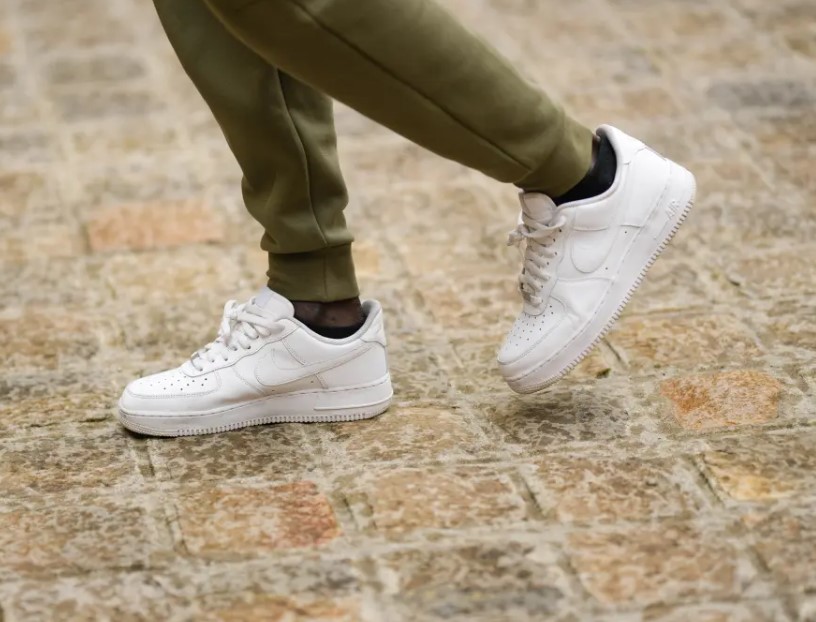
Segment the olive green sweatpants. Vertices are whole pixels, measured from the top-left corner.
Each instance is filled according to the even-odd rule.
[[[331,98],[338,100],[435,153],[478,170],[495,179],[556,196],[573,187],[590,168],[592,132],[569,117],[538,88],[528,82],[488,44],[465,29],[455,18],[432,0],[155,0],[159,16],[181,63],[211,109],[243,171],[242,193],[248,210],[266,229],[261,247],[269,253],[269,287],[292,300],[331,301],[358,296],[351,251],[352,236],[342,215],[348,197],[337,158]]]

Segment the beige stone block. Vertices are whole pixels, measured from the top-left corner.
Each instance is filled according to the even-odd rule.
[[[738,259],[729,270],[729,277],[758,298],[773,298],[809,295],[816,291],[816,248],[811,243],[797,247],[771,250]]]
[[[100,352],[103,335],[111,332],[112,320],[76,309],[34,307],[5,309],[0,313],[0,340],[5,346],[4,367],[11,370],[34,369],[41,371],[45,369],[54,369],[68,361],[81,360],[88,361]]]
[[[32,164],[50,163],[57,161],[60,154],[60,147],[52,134],[39,128],[35,129],[23,127],[16,127],[12,124],[12,129],[0,128],[0,166],[7,168],[16,168]]]
[[[571,94],[565,98],[570,109],[576,117],[592,125],[603,123],[605,119],[615,119],[617,123],[623,123],[630,120],[635,121],[669,118],[678,114],[680,110],[676,101],[665,88],[657,86],[645,86],[640,88],[620,89],[585,92]]]
[[[119,301],[126,303],[128,309],[143,311],[149,307],[152,311],[178,315],[177,306],[187,301],[196,302],[201,312],[213,318],[207,329],[214,332],[227,298],[239,299],[243,296],[250,296],[260,284],[259,279],[252,282],[244,277],[240,267],[239,260],[228,247],[208,246],[179,247],[134,253],[117,253],[99,259],[98,274]]]
[[[421,529],[452,529],[481,526],[498,526],[527,521],[527,508],[508,472],[483,469],[423,469],[400,469],[367,473],[340,483],[350,503],[356,519],[366,530],[397,537]]]
[[[754,547],[779,584],[806,590],[816,585],[816,528],[811,507],[805,506],[771,512],[750,512],[743,517],[743,522],[748,529],[754,542]]]
[[[227,606],[203,614],[202,620],[209,622],[246,622],[252,620],[263,620],[269,622],[355,622],[361,619],[361,607],[359,599],[348,598],[331,601],[325,600],[250,593],[237,598]]]
[[[8,54],[12,48],[12,38],[8,31],[3,27],[0,31],[0,56],[4,56]]]
[[[703,315],[682,317],[628,317],[621,320],[606,337],[615,349],[620,351],[629,367],[635,372],[644,372],[668,367],[685,368],[729,364],[748,361],[762,353],[754,336],[741,322],[729,315]]]
[[[558,458],[549,458],[529,468],[528,480],[539,505],[545,513],[550,514],[562,522],[581,522],[635,520],[650,520],[661,517],[695,514],[702,506],[701,496],[687,468],[680,460],[662,460],[587,458]]]
[[[801,349],[811,352],[816,351],[816,324],[811,319],[810,315],[813,310],[812,301],[808,296],[801,300],[786,300],[774,302],[770,307],[757,309],[754,321],[758,324],[764,326],[766,334],[762,336],[765,341],[773,346],[783,345]]]
[[[355,268],[358,278],[388,277],[389,275],[383,274],[381,265],[382,259],[382,253],[378,244],[368,241],[357,241],[352,247]]]
[[[75,257],[85,253],[85,242],[83,232],[77,224],[67,225],[54,224],[37,226],[23,227],[12,233],[4,236],[0,241],[0,263],[22,263],[30,260],[43,258],[54,259]]]
[[[122,503],[92,499],[72,507],[50,506],[0,511],[0,550],[4,551],[0,559],[0,577],[17,579],[27,576],[47,576],[126,567],[147,566],[162,549],[157,540],[156,527],[142,502],[133,500]]]
[[[732,192],[743,194],[747,197],[773,190],[765,177],[768,171],[748,158],[735,157],[729,158],[702,158],[698,155],[695,159],[684,163],[695,175],[697,183],[697,198],[705,203],[708,197],[715,193]],[[692,218],[697,219],[697,209],[692,214]]]
[[[518,293],[518,282],[514,272],[489,264],[475,274],[471,268],[449,267],[442,272],[438,271],[427,273],[417,279],[417,287],[431,314],[441,327],[455,336],[467,330],[476,332],[482,339],[491,338],[498,343],[510,328],[521,307],[521,299]]]
[[[646,609],[643,613],[643,622],[717,622],[777,622],[786,619],[784,608],[781,603],[774,601],[758,602],[754,601],[742,603],[713,603],[682,605],[657,605]]]
[[[159,479],[192,484],[214,480],[220,482],[230,480],[251,478],[282,482],[302,480],[315,468],[316,457],[307,445],[299,424],[279,424],[267,426],[258,426],[223,434],[177,438],[168,443],[161,439],[150,441],[149,451]]]
[[[798,154],[806,153],[816,139],[816,128],[812,122],[812,117],[806,107],[789,107],[785,108],[774,107],[757,115],[752,115],[749,123],[743,123],[744,131],[754,139],[765,154],[778,154],[787,156],[784,160],[795,160]]]
[[[405,331],[393,330],[391,326],[397,318],[392,315],[386,317],[386,325],[388,333],[388,357],[395,399],[398,402],[448,398],[451,392],[451,380],[447,365],[452,355],[449,344],[431,335],[418,331]]]
[[[185,545],[193,555],[211,558],[228,558],[237,556],[256,555],[284,549],[312,548],[325,545],[340,536],[340,530],[329,502],[311,481],[302,481],[293,483],[261,488],[237,487],[223,487],[182,491],[176,498],[180,526]]]
[[[313,620],[310,616],[327,616],[322,622],[358,612],[360,603],[359,579],[352,563],[348,559],[322,558],[309,554],[298,557],[278,558],[272,563],[268,560],[251,560],[221,563],[210,560],[179,560],[160,569],[141,570],[128,566],[126,570],[85,573],[39,580],[30,579],[5,582],[0,589],[4,614],[16,620],[62,619],[79,620],[216,620],[232,611],[246,613],[241,620],[275,620],[286,622]]]
[[[123,205],[178,201],[200,201],[206,190],[202,178],[207,174],[191,155],[155,158],[151,159],[123,157],[111,158],[101,162],[93,161],[82,161],[83,166],[74,172],[78,189],[74,200],[81,215],[95,215],[101,211],[100,206],[117,208]],[[236,187],[235,194],[240,194]]]
[[[195,243],[220,241],[223,237],[221,217],[208,206],[198,201],[171,201],[113,207],[100,210],[87,221],[86,225],[90,247],[93,252],[102,252],[116,250],[140,250],[171,247]]]
[[[475,431],[468,421],[467,414],[459,410],[433,406],[392,406],[389,411],[375,419],[330,425],[327,430],[328,461],[335,465],[338,459],[344,459],[356,464],[368,462],[393,461],[414,462],[420,460],[450,461],[472,459],[485,456],[491,449],[488,440]]]
[[[767,501],[777,499],[792,498],[816,489],[816,435],[810,431],[791,435],[774,434],[755,437],[747,437],[743,440],[734,440],[713,451],[703,453],[703,460],[717,486],[729,497],[738,501]]]
[[[626,308],[626,314],[641,314],[646,313],[704,311],[714,302],[706,287],[704,272],[698,264],[696,258],[690,256],[679,246],[672,245],[663,253],[658,261],[651,267],[642,283]],[[675,242],[680,242],[679,235]]]
[[[408,620],[508,620],[519,621],[575,619],[575,594],[570,580],[558,565],[552,547],[540,542],[517,541],[509,538],[499,538],[482,542],[463,542],[453,546],[426,548],[422,550],[410,549],[386,554],[377,560],[384,578],[384,591]]]
[[[491,398],[485,397],[481,410],[490,422],[504,432],[506,443],[533,453],[553,448],[559,448],[567,444],[604,443],[629,437],[631,421],[631,397],[626,386],[605,383],[584,387],[558,387],[531,397],[504,396]]]
[[[675,39],[693,40],[696,46],[711,40],[721,40],[726,32],[741,33],[740,23],[735,13],[717,5],[687,3],[682,5],[666,4],[644,6],[630,5],[623,14],[627,26],[641,39],[648,39],[661,41]]]
[[[100,373],[89,375],[74,375],[63,370],[48,374],[42,373],[24,376],[5,376],[0,382],[0,431],[12,432],[18,429],[56,425],[67,423],[102,421],[111,415],[122,388],[113,380],[108,380]]]
[[[580,580],[591,595],[605,605],[630,606],[642,606],[680,599],[703,598],[737,599],[755,575],[755,571],[738,547],[714,529],[703,529],[695,525],[679,522],[664,522],[657,525],[618,529],[610,532],[590,531],[571,534],[567,540],[568,554]]]
[[[74,488],[106,488],[139,484],[141,479],[137,471],[135,459],[124,434],[117,432],[104,435],[69,436],[63,435],[15,441],[5,441],[0,447],[0,495],[26,495],[34,493],[55,493]]]
[[[47,180],[42,173],[31,171],[1,171],[0,176],[0,215],[11,218],[23,215],[25,211],[37,203],[45,201],[52,201],[52,193]]]
[[[660,393],[671,402],[671,412],[680,427],[692,430],[699,430],[765,423],[778,417],[778,407],[782,386],[778,380],[763,372],[747,370],[675,378],[663,381],[660,386]]]
[[[178,148],[179,140],[179,132],[175,125],[171,123],[142,119],[138,124],[131,121],[88,124],[66,132],[68,144],[82,157],[90,160],[107,161],[114,158],[129,157],[137,157],[156,158],[158,153],[170,151]]]

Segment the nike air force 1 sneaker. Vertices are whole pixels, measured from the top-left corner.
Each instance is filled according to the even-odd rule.
[[[597,132],[607,136],[616,153],[618,166],[614,184],[603,195],[557,206],[544,194],[524,193],[520,196],[522,208],[518,226],[510,235],[509,243],[523,246],[523,270],[518,280],[524,307],[500,349],[498,360],[501,372],[512,389],[520,393],[530,393],[546,387],[565,375],[585,357],[616,320],[648,269],[666,246],[691,209],[696,189],[695,179],[689,171],[656,153],[639,141],[610,126],[602,126]]]
[[[135,380],[127,386],[119,402],[119,418],[126,428],[146,435],[173,436],[212,433],[267,423],[348,421],[373,417],[387,410],[393,394],[387,361],[382,307],[375,301],[366,301],[362,306],[367,319],[357,333],[345,339],[329,339],[316,334],[294,318],[294,306],[286,299],[266,287],[247,303],[241,304],[231,301],[226,304],[217,338],[177,368]]]

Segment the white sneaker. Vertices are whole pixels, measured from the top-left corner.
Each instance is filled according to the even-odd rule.
[[[127,429],[148,435],[171,436],[211,433],[267,423],[348,421],[373,417],[387,410],[393,394],[387,361],[382,307],[375,300],[363,303],[366,321],[356,334],[344,339],[328,339],[314,333],[294,318],[294,309],[289,300],[266,288],[245,304],[227,302],[217,339],[195,353],[180,367],[132,381],[126,388],[119,402],[119,419]]]
[[[684,220],[692,206],[696,188],[695,179],[690,172],[656,153],[639,141],[610,126],[602,126],[597,132],[607,136],[617,154],[618,170],[612,187],[600,196],[557,206],[545,195],[534,193],[521,194],[522,211],[518,227],[510,236],[510,243],[525,245],[523,270],[519,279],[523,300],[523,309],[497,355],[501,371],[511,388],[520,393],[530,393],[548,386],[567,373],[587,355],[615,321],[650,267]]]

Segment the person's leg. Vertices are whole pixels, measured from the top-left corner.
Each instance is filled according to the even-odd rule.
[[[528,82],[490,46],[464,28],[447,12],[431,0],[404,0],[389,2],[382,0],[206,0],[210,7],[233,33],[266,60],[430,150],[478,170],[498,180],[557,196],[573,188],[590,169],[593,133],[569,117],[538,88]]]
[[[342,214],[348,198],[337,158],[331,99],[276,68],[239,42],[200,0],[154,0],[158,14],[181,63],[213,113],[243,171],[242,191],[248,211],[266,228],[261,245],[269,254],[269,287],[292,301],[335,302],[331,305],[295,303],[299,318],[311,324],[360,324],[358,291],[350,249],[352,238]]]
[[[569,117],[491,48],[461,26],[450,14],[431,0],[206,0],[226,26],[262,57],[423,146],[501,181],[513,182],[522,189],[522,221],[510,239],[526,248],[520,286],[525,304],[499,355],[500,368],[511,387],[520,392],[536,391],[556,381],[586,355],[614,322],[645,274],[689,212],[696,189],[693,174],[609,125],[594,133]]]

